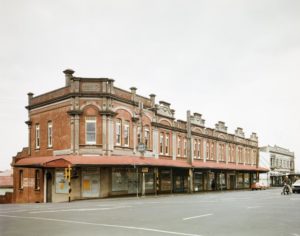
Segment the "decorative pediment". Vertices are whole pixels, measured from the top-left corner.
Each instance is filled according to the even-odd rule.
[[[190,117],[191,121],[191,125],[192,124],[204,127],[205,125],[205,121],[206,120],[202,119],[202,115],[198,113],[194,113],[193,116]]]
[[[242,138],[245,138],[245,135],[242,128],[238,127],[235,131],[235,135]]]
[[[227,127],[226,127],[224,122],[223,121],[219,121],[216,125],[215,123],[215,128],[218,132],[219,131],[227,133]]]
[[[170,103],[164,102],[165,101],[161,101],[160,100],[159,105],[156,106],[157,112],[158,116],[159,115],[173,119],[174,119],[174,115],[175,111],[172,109],[170,109]]]

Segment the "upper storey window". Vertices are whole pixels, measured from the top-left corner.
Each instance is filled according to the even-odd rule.
[[[125,121],[124,126],[124,145],[125,147],[129,147],[129,139],[130,129],[129,122],[127,121]]]
[[[145,145],[148,149],[150,145],[150,134],[149,127],[145,127],[144,131],[144,135]]]
[[[169,155],[169,134],[166,134],[165,139],[165,154],[168,155]]]
[[[52,123],[50,120],[48,123],[48,130],[47,128],[48,132],[48,146],[50,149],[53,145],[53,136],[52,132],[53,134]]]
[[[181,139],[182,138],[178,137],[177,146],[177,156],[181,156]]]
[[[37,124],[35,126],[35,148],[38,149],[40,148],[40,126],[41,125]]]
[[[116,145],[121,146],[121,136],[122,130],[121,132],[122,128],[122,124],[120,119],[117,119],[116,122]]]
[[[90,144],[91,145],[96,144],[96,117],[87,117],[86,120],[86,144]]]
[[[164,136],[162,132],[160,135],[160,145],[159,143],[160,147],[159,145],[160,149],[160,154],[163,154],[163,146]]]

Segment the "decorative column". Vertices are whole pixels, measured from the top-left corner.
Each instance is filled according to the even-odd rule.
[[[207,154],[207,150],[206,152],[207,146],[207,140],[205,139],[203,139],[203,161],[206,162],[207,156],[206,157]]]
[[[174,130],[172,133],[172,159],[175,160],[176,160],[177,152],[177,134]]]
[[[102,114],[102,155],[106,155],[107,153],[107,119],[106,114]]]
[[[159,133],[157,127],[153,127],[153,136],[152,134],[153,140],[153,152],[155,156],[155,158],[157,158],[158,160],[159,156],[158,144],[159,138]]]

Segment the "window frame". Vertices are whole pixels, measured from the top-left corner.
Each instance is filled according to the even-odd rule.
[[[96,145],[97,139],[97,121],[96,117],[86,117],[85,122],[85,141],[86,145]],[[96,138],[92,141],[88,141],[88,132],[91,133],[91,132],[87,130],[88,123],[94,124],[95,129],[94,136]]]
[[[35,190],[40,190],[40,170],[35,170]]]
[[[40,149],[40,124],[38,123],[36,124],[35,125],[35,149]]]
[[[116,119],[115,126],[115,145],[117,146],[121,146],[122,144],[122,120],[120,119]]]
[[[53,146],[53,125],[52,121],[48,121],[47,128],[47,144],[48,148],[52,148]]]
[[[130,145],[130,123],[129,121],[125,121],[124,124],[124,130],[123,134],[125,135],[123,135],[124,145],[125,147],[129,147]],[[125,136],[127,133],[127,137]]]

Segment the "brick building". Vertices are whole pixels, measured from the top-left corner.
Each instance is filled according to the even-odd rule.
[[[155,100],[155,95],[151,94],[149,98],[141,96],[136,93],[137,89],[133,87],[128,91],[115,87],[114,80],[106,78],[85,78],[72,76],[75,72],[69,69],[64,71],[65,77],[65,87],[38,96],[28,93],[28,122],[28,148],[25,148],[13,158],[14,178],[14,202],[53,202],[68,201],[68,184],[64,176],[64,167],[72,166],[71,193],[71,199],[101,198],[118,195],[141,194],[157,194],[179,192],[198,192],[202,191],[249,188],[252,181],[256,181],[260,172],[265,172],[266,169],[258,167],[259,154],[258,139],[255,133],[246,139],[242,128],[237,128],[234,134],[229,134],[224,122],[218,122],[214,129],[205,127],[205,121],[200,114],[196,113],[192,115],[188,112],[186,121],[176,120],[174,116],[175,112],[167,102],[161,101],[157,104]]]

